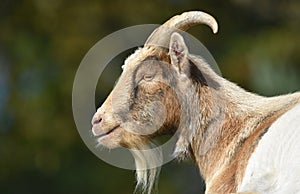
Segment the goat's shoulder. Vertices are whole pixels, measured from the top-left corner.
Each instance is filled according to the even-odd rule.
[[[278,118],[270,127],[266,133],[264,134],[250,158],[247,165],[242,182],[238,187],[238,191],[243,192],[274,193],[295,193],[300,192],[300,151],[300,119],[300,104],[298,104]]]

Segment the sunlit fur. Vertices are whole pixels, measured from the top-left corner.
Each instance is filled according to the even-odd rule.
[[[299,141],[300,137],[300,126],[299,122],[300,114],[300,104],[297,105],[274,122],[267,133],[262,137],[259,144],[253,153],[250,158],[242,181],[238,188],[238,192],[245,192],[250,191],[260,193],[270,193],[274,194],[293,193],[299,193],[300,189],[300,145]]]

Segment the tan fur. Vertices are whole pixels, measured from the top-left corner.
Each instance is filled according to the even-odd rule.
[[[236,192],[237,186],[242,180],[245,168],[252,153],[255,149],[258,143],[260,136],[266,128],[267,128],[279,117],[284,113],[295,105],[295,104],[300,102],[300,96],[299,93],[293,95],[267,99],[263,99],[265,103],[264,107],[268,107],[268,109],[263,111],[265,114],[257,114],[260,110],[248,112],[245,117],[236,116],[238,109],[234,109],[227,111],[230,113],[235,113],[235,115],[227,116],[226,122],[221,126],[221,130],[225,132],[213,148],[209,152],[203,156],[199,156],[195,155],[195,159],[204,178],[206,179],[207,189],[206,193],[227,193]],[[251,130],[252,131],[249,136],[243,139],[236,139],[243,129]],[[192,146],[196,153],[199,152],[198,148],[201,148],[201,142],[197,138]],[[273,106],[267,106],[268,103],[274,103],[275,101],[281,103],[275,107]],[[229,147],[230,144],[235,145],[234,147]],[[261,109],[263,107],[257,107]]]
[[[245,141],[245,142],[238,147],[235,156],[231,160],[230,164],[222,168],[221,172],[219,173],[217,177],[212,180],[210,184],[212,185],[207,192],[210,193],[225,193],[236,192],[237,186],[242,180],[243,175],[248,161],[252,153],[255,149],[258,143],[260,135],[264,132],[264,130],[270,126],[282,113],[280,114],[276,114],[270,117],[265,119],[263,122],[259,124],[255,130]],[[218,152],[214,154],[219,154]]]

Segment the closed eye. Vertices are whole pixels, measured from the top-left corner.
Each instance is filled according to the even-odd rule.
[[[149,74],[147,74],[143,76],[143,79],[146,81],[151,81],[152,80],[154,76]]]

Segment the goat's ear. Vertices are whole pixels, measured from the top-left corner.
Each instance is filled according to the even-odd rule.
[[[184,65],[185,67],[188,61],[187,57],[188,53],[188,50],[183,38],[179,33],[175,32],[171,35],[171,37],[169,47],[169,53],[171,61],[171,64],[178,68],[178,69],[181,74],[184,70]]]

